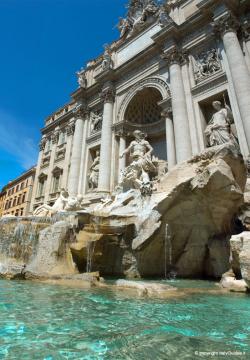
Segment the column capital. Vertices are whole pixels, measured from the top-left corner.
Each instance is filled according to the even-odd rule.
[[[179,48],[175,45],[175,46],[165,53],[164,52],[161,56],[161,58],[167,62],[168,66],[170,66],[173,64],[177,64],[182,65],[187,62],[188,62],[188,54],[186,50]]]
[[[213,31],[214,29],[215,34],[222,36],[228,32],[234,32],[236,33],[239,28],[239,22],[235,15],[231,12],[228,12],[216,20],[212,23]]]
[[[120,128],[116,130],[115,135],[116,137],[121,138],[121,137],[126,138],[128,135],[127,131],[123,128]]]
[[[171,118],[172,112],[172,107],[166,107],[168,108],[164,108],[161,113],[162,118],[166,119],[167,118]]]
[[[76,119],[80,119],[78,118],[84,119],[87,115],[88,117],[88,115],[90,111],[88,107],[85,105],[83,104],[79,104],[74,108],[73,113]]]
[[[113,103],[115,99],[115,91],[113,86],[111,85],[109,85],[109,86],[103,89],[100,94],[100,97],[103,102],[106,103],[108,102]]]

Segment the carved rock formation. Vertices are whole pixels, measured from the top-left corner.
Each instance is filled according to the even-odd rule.
[[[88,222],[93,225],[84,227],[81,240],[74,252],[81,259],[81,263],[86,263],[87,247],[91,248],[91,262],[92,270],[100,270],[101,274],[122,274],[130,275],[129,269],[133,274],[143,276],[162,276],[174,271],[181,277],[197,277],[208,276],[219,277],[229,269],[229,237],[234,231],[232,223],[243,203],[243,191],[246,181],[244,161],[231,144],[227,144],[220,146],[214,147],[178,166],[162,178],[155,193],[148,199],[142,200],[136,191],[124,194],[122,199],[117,198],[89,212]]]

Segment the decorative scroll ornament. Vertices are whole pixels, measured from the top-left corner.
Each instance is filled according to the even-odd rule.
[[[100,113],[92,111],[90,114],[90,134],[93,134],[101,130],[102,126],[102,123],[103,115]]]
[[[111,86],[108,87],[102,90],[101,94],[100,95],[101,100],[105,103],[106,102],[114,102],[115,98],[115,92],[113,87]]]
[[[80,71],[76,73],[76,74],[78,78],[78,83],[80,88],[84,88],[84,90],[87,86],[87,82],[86,73],[82,68]]]
[[[237,32],[237,31],[239,27],[239,23],[236,17],[230,12],[222,16],[217,20],[212,23],[213,28],[215,33],[218,35],[223,36],[225,33],[230,32]]]
[[[188,54],[186,50],[180,49],[176,46],[175,46],[167,52],[162,55],[162,59],[166,61],[168,66],[170,66],[173,64],[179,64],[181,65],[187,62],[188,60]]]
[[[195,57],[194,58],[194,76],[196,81],[199,82],[203,80],[221,70],[221,62],[220,62],[217,50],[213,48],[213,49],[208,50],[201,53]]]

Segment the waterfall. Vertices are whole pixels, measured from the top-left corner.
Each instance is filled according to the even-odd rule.
[[[92,271],[92,261],[95,249],[95,243],[97,242],[93,241],[88,241],[87,246],[87,257],[86,268],[86,272],[89,273]]]
[[[172,263],[172,244],[171,237],[169,233],[169,226],[167,223],[165,227],[164,250],[164,266],[165,274],[164,272],[165,278],[170,277],[171,277]],[[169,271],[166,270],[170,269],[169,270]]]

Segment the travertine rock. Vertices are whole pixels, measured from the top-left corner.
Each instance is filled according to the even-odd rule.
[[[149,198],[142,199],[135,192],[128,197],[123,194],[127,201],[123,203],[119,197],[106,203],[91,213],[90,222],[95,222],[95,231],[99,238],[95,243],[95,248],[92,260],[92,270],[101,270],[101,274],[119,274],[141,276],[162,276],[174,271],[179,277],[195,277],[210,276],[218,278],[229,269],[229,238],[233,229],[232,223],[243,203],[243,192],[246,180],[245,166],[242,158],[232,144],[226,144],[208,149],[198,156],[177,166],[160,180],[157,187],[157,191]],[[81,252],[86,261],[87,249],[85,240]],[[85,233],[85,237],[91,240],[91,236]],[[103,249],[109,246],[109,252]],[[89,231],[88,226],[84,229]]]
[[[239,280],[235,279],[234,273],[231,271],[229,271],[224,274],[223,275],[221,280],[220,283],[221,286],[226,289],[233,292],[246,292],[247,290],[247,285],[245,281],[243,279]]]

